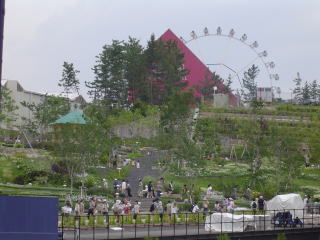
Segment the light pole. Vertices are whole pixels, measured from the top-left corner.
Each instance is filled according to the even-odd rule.
[[[205,65],[212,66],[223,66],[231,71],[237,76],[239,83],[242,89],[242,83],[238,74],[235,70],[223,63],[213,63],[211,64],[207,64]]]
[[[217,86],[214,86],[213,89],[213,106],[215,102],[215,95],[217,88]]]

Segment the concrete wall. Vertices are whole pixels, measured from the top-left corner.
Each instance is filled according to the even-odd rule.
[[[214,94],[214,96],[213,107],[218,108],[222,108],[229,107],[230,103],[229,105],[230,100],[230,96],[226,94],[222,94],[220,93],[218,94]]]
[[[151,126],[147,124],[142,120],[143,121],[136,121],[129,124],[120,125],[114,127],[114,131],[115,135],[121,138],[139,138],[139,137],[148,139],[152,138],[156,136],[158,132],[157,130],[157,126]]]

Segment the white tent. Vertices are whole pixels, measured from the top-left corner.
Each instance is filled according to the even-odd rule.
[[[270,216],[266,215],[240,215],[228,213],[218,213],[218,212],[206,217],[205,226],[205,231],[228,232],[241,232],[245,231],[248,226],[250,226],[257,230],[262,229],[266,230],[271,228],[271,220]]]
[[[303,216],[303,212],[304,204],[302,199],[300,195],[298,194],[290,193],[292,194],[278,195],[276,196],[266,203],[266,209],[272,212],[268,213],[270,214],[276,213],[280,211],[282,212],[285,211],[290,211],[290,213],[294,216],[292,217],[297,217],[302,218]]]

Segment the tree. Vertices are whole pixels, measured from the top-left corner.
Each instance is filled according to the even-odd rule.
[[[193,92],[190,90],[186,92],[177,92],[170,95],[168,102],[165,106],[163,106],[161,114],[161,120],[162,126],[168,127],[172,127],[180,125],[185,122],[190,117],[191,111],[190,105],[194,103],[194,99]]]
[[[223,81],[224,87],[223,86],[223,91],[224,93],[228,93],[232,92],[232,90],[231,85],[233,81],[232,82],[232,78],[230,74],[227,79]]]
[[[317,100],[319,95],[318,94],[318,88],[319,88],[318,84],[316,80],[315,80],[311,83],[310,90],[310,95],[311,99],[315,101],[316,100]]]
[[[63,87],[64,91],[65,94],[66,92],[67,98],[70,93],[75,92],[79,95],[79,91],[80,89],[79,85],[80,83],[78,77],[77,79],[77,74],[81,71],[76,70],[74,67],[73,63],[64,62],[63,65],[62,77],[59,81],[58,86]]]
[[[125,78],[124,73],[124,63],[125,61],[124,46],[123,42],[113,40],[112,45],[104,45],[101,53],[97,56],[96,65],[94,65],[93,70],[95,75],[95,79],[91,82],[86,82],[86,86],[90,89],[87,93],[95,100],[99,100],[105,108],[110,109],[115,108],[125,108],[128,104],[128,82]]]
[[[302,99],[303,101],[310,100],[311,96],[310,86],[309,85],[307,81],[306,81],[303,88],[302,89]]]
[[[151,104],[164,105],[168,100],[170,95],[175,92],[180,91],[187,86],[187,82],[183,80],[188,73],[188,72],[184,67],[184,55],[178,47],[175,41],[170,40],[166,42],[161,40],[156,40],[153,34],[148,42],[145,52],[146,65],[148,73],[148,89],[147,94]]]
[[[139,99],[144,102],[148,102],[148,98],[147,93],[148,92],[147,73],[144,54],[144,48],[140,44],[139,40],[129,37],[129,41],[124,44],[124,49],[125,53],[124,60],[125,58],[124,65],[124,78],[127,80],[128,84],[129,97],[129,101],[133,103]]]
[[[300,74],[298,71],[297,76],[294,80],[293,80],[295,84],[295,87],[293,91],[294,97],[294,99],[300,103],[302,100],[302,90],[301,86],[302,80],[300,76]]]
[[[90,123],[82,125],[78,124],[64,124],[55,128],[54,135],[55,141],[53,145],[54,149],[53,149],[55,156],[59,158],[62,162],[62,166],[67,170],[70,181],[70,191],[72,195],[74,181],[77,176],[85,176],[86,170],[91,166],[95,166],[103,156],[110,153],[112,147],[111,142],[108,137],[109,133],[108,131],[97,124],[92,122],[88,122]]]
[[[37,104],[33,103],[21,102],[22,106],[26,107],[32,112],[33,116],[31,119],[23,119],[25,122],[25,126],[29,131],[35,135],[39,135],[41,141],[43,137],[48,131],[49,124],[53,122],[63,115],[67,114],[70,110],[68,100],[65,98],[45,95],[43,98],[41,103]]]
[[[10,93],[10,92],[6,87],[2,88],[2,96],[0,112],[0,123],[4,123],[5,124],[9,127],[17,118],[17,115],[15,114],[15,110],[19,109],[18,108],[15,103],[15,101],[11,98]]]
[[[258,67],[259,66],[253,65],[245,72],[244,71],[244,76],[242,80],[243,80],[243,85],[244,89],[240,90],[242,91],[242,95],[245,101],[250,102],[256,99],[257,89],[257,84],[255,80],[258,75],[260,71]]]
[[[219,75],[215,73],[211,73],[209,69],[208,69],[205,76],[205,79],[199,81],[200,84],[194,86],[197,91],[201,93],[201,96],[203,96],[204,100],[208,100],[213,99],[214,90],[214,87],[217,87],[218,91],[217,92],[221,91],[224,92],[225,92],[226,89],[224,89],[225,86],[222,87],[223,81],[223,80]]]

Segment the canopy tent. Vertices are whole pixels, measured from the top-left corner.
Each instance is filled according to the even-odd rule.
[[[241,232],[245,231],[247,227],[251,227],[257,230],[266,230],[271,229],[271,219],[269,215],[240,215],[228,213],[214,213],[211,215],[206,217],[205,226],[206,231],[229,232]]]
[[[276,196],[266,203],[266,209],[269,211],[277,212],[281,211],[282,212],[286,211],[290,211],[293,217],[299,217],[300,219],[303,218],[303,212],[304,204],[302,199],[300,195],[298,194],[291,193],[291,194],[278,195]]]

